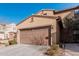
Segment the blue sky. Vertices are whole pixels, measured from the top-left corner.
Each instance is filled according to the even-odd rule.
[[[64,4],[60,3],[36,3],[38,4],[34,3],[36,4],[32,3],[0,3],[0,23],[14,23],[18,24],[19,22],[23,20],[29,16],[31,16],[31,15],[36,13],[37,12],[42,9],[48,9],[49,8],[50,9],[61,10],[69,8],[74,7],[79,5],[78,3],[62,3]]]

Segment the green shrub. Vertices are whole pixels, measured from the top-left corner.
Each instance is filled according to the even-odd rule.
[[[0,44],[5,45],[3,46],[8,46],[9,44],[8,40],[2,40],[1,42],[0,40]]]
[[[17,44],[16,40],[14,39],[15,40],[10,40],[9,43],[9,45]]]
[[[2,43],[6,46],[9,46],[9,44],[7,43]]]

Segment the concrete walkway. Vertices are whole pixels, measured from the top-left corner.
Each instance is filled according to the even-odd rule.
[[[19,45],[14,45],[2,48],[0,48],[0,56],[44,56],[44,54],[43,54],[47,48],[47,46],[43,46],[33,45],[27,45],[21,44]]]
[[[79,44],[65,44],[65,56],[79,56]]]

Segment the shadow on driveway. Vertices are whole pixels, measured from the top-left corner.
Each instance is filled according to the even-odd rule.
[[[65,49],[65,53],[72,56],[79,56],[79,44],[65,44],[65,48],[63,49]]]

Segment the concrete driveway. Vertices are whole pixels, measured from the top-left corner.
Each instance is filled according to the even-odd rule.
[[[43,54],[47,48],[47,46],[43,46],[35,45],[30,45],[18,44],[19,45],[14,45],[6,47],[0,48],[0,56],[44,56],[44,54]]]
[[[79,44],[65,44],[65,56],[79,56]]]

